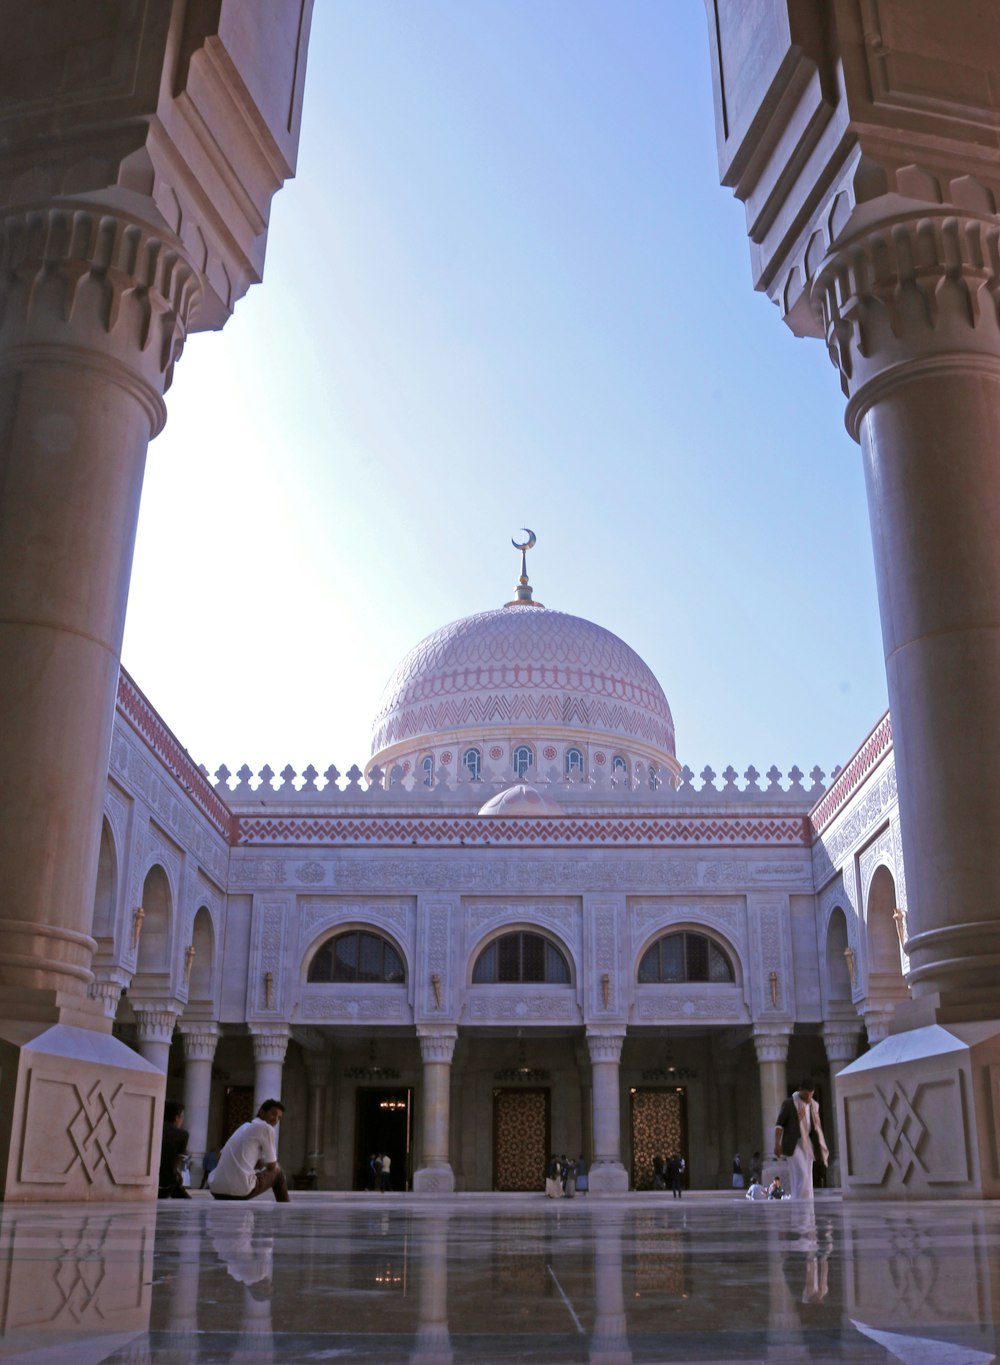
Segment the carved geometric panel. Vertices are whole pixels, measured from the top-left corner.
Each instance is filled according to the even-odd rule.
[[[963,1102],[961,1076],[958,1072],[921,1079],[912,1072],[893,1077],[883,1071],[867,1089],[853,1088],[844,1098],[845,1131],[843,1145],[850,1184],[909,1190],[915,1195],[924,1187],[970,1181],[970,1171],[962,1132]]]
[[[120,1078],[82,1077],[76,1080],[28,1072],[23,1142],[17,1177],[23,1184],[95,1187],[145,1185],[150,1181],[158,1155],[152,1142],[155,1095],[134,1088]]]

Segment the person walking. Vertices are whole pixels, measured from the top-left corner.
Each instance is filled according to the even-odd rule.
[[[737,1151],[734,1155],[732,1165],[732,1188],[737,1189],[744,1189],[744,1181],[740,1153]]]
[[[255,1118],[239,1127],[231,1136],[220,1153],[218,1164],[209,1177],[209,1191],[216,1200],[250,1200],[271,1189],[277,1202],[290,1202],[286,1177],[277,1161],[276,1131],[285,1107],[278,1099],[267,1099],[262,1104]]]
[[[391,1169],[391,1157],[384,1152],[381,1156],[380,1186],[381,1192],[392,1192],[390,1175]]]
[[[675,1153],[667,1163],[667,1177],[674,1198],[678,1199],[682,1198],[682,1187],[685,1168],[684,1158],[679,1153]]]
[[[804,1079],[794,1093],[782,1103],[777,1118],[774,1133],[774,1156],[789,1158],[789,1189],[787,1197],[796,1200],[812,1200],[814,1196],[813,1177],[814,1162],[818,1160],[825,1168],[829,1159],[829,1152],[820,1121],[819,1106],[814,1097],[814,1085],[811,1079]]]
[[[582,1195],[587,1194],[589,1187],[589,1169],[584,1155],[580,1154],[576,1163],[576,1192]]]

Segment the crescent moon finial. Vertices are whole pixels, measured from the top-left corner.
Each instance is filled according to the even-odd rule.
[[[526,562],[526,553],[535,546],[537,539],[535,532],[529,528],[523,526],[521,530],[526,539],[521,541],[512,538],[512,546],[521,552],[521,573],[515,599],[505,605],[510,606],[524,605],[538,607],[544,605],[532,599],[532,589],[528,581]]]

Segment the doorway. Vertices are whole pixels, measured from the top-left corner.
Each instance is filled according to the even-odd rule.
[[[680,1154],[688,1162],[686,1139],[686,1093],[682,1087],[665,1088],[633,1088],[630,1093],[631,1105],[631,1172],[632,1188],[636,1190],[653,1189],[654,1159],[658,1157],[668,1160],[673,1154]]]
[[[395,1192],[410,1190],[412,1123],[412,1090],[408,1088],[381,1089],[364,1087],[356,1091],[355,1189],[372,1188],[373,1178],[370,1163],[373,1154],[386,1154],[390,1159],[390,1187]]]
[[[548,1089],[494,1089],[493,1097],[493,1189],[500,1191],[543,1191],[548,1157],[550,1106],[550,1093]]]

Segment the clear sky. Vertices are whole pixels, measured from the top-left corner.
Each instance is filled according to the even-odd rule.
[[[844,430],[840,384],[821,342],[795,340],[765,296],[753,293],[743,207],[718,182],[705,12],[701,0],[316,0],[297,175],[274,199],[263,284],[250,291],[223,332],[190,337],[168,398],[169,423],[150,449],[122,661],[195,759],[214,768],[363,765],[380,690],[403,653],[440,624],[508,600],[520,566],[509,540],[525,525],[539,536],[528,563],[538,599],[607,626],[637,650],[661,681],[675,716],[678,758],[692,767],[831,768],[849,758],[887,705],[860,451]]]

